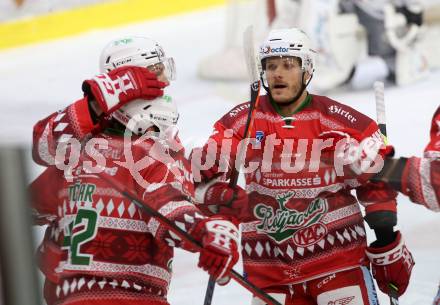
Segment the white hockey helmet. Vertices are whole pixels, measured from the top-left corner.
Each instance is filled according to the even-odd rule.
[[[274,57],[284,57],[282,56],[296,57],[300,58],[303,71],[308,72],[311,76],[314,71],[315,59],[314,61],[315,50],[313,50],[310,39],[305,32],[297,28],[292,28],[288,29],[277,29],[270,31],[268,36],[260,47],[260,57],[262,72],[265,70],[264,64],[265,58]]]
[[[163,49],[156,41],[145,37],[130,36],[111,41],[103,50],[100,57],[100,72],[105,73],[122,66],[138,66],[148,68],[150,71],[158,73],[163,71],[167,79],[171,80],[175,79],[175,67],[173,58],[167,58]],[[134,133],[138,135],[144,134],[149,127],[156,126],[161,134],[170,126],[176,124],[179,116],[176,106],[169,96],[165,96],[152,100],[134,100],[112,113],[112,117],[125,126]]]
[[[113,117],[136,135],[143,135],[150,127],[155,126],[159,129],[159,137],[163,137],[168,128],[176,125],[179,117],[179,114],[176,105],[170,96],[164,96],[151,100],[145,100],[137,99],[123,106],[113,113]]]
[[[172,57],[167,58],[163,49],[156,41],[145,37],[130,36],[111,41],[103,50],[100,57],[100,72],[105,73],[119,67],[131,65],[149,68],[152,72],[161,71],[163,69],[168,80],[174,80],[176,74],[174,61]]]

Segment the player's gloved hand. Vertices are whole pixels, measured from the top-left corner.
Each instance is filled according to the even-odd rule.
[[[372,265],[372,269],[373,275],[376,280],[380,290],[385,294],[389,294],[394,288],[399,296],[404,293],[408,285],[410,278],[412,269],[414,265],[414,261],[412,255],[407,248],[399,231],[397,231],[395,240],[389,245],[382,247],[375,247],[374,242],[366,249],[366,253]]]
[[[238,248],[239,238],[239,232],[237,226],[225,217],[221,216],[212,216],[201,221],[196,225],[195,229],[190,232],[195,239],[201,241],[203,247],[200,253],[198,266],[213,276],[220,285],[226,285],[229,281],[229,277],[228,275],[232,268],[237,262],[239,258]]]
[[[403,14],[406,20],[408,25],[410,25],[414,24],[420,26],[422,25],[423,21],[423,10],[421,5],[408,5],[406,6],[402,6],[396,7],[396,12]]]
[[[242,220],[241,218],[246,216],[245,213],[249,203],[246,191],[239,186],[231,188],[228,183],[216,181],[218,182],[210,183],[200,186],[196,189],[196,201],[202,205],[208,207],[211,213],[233,216]]]
[[[163,95],[163,89],[167,84],[158,80],[156,74],[151,72],[146,68],[134,66],[124,66],[115,69],[107,73],[103,73],[83,82],[82,89],[85,94],[91,99],[96,100],[100,109],[107,115],[111,113],[130,101],[137,99],[144,99],[151,100]]]
[[[319,139],[323,140],[321,154],[321,161],[325,164],[330,165],[335,168],[336,174],[340,181],[347,179],[355,179],[361,184],[365,182],[372,176],[382,168],[383,164],[383,158],[394,156],[394,147],[390,145],[385,146],[380,139],[373,137],[366,138],[360,141],[345,132],[340,131],[330,130],[320,134]]]

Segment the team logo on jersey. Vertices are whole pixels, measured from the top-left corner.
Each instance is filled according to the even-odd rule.
[[[293,234],[299,230],[317,224],[326,213],[328,209],[327,202],[325,199],[318,198],[312,201],[302,212],[295,209],[291,209],[286,206],[289,200],[293,197],[295,193],[291,191],[277,195],[276,198],[279,208],[274,211],[273,207],[261,203],[255,206],[254,211],[255,217],[261,221],[256,225],[257,232],[266,234],[276,242],[281,243],[290,238],[292,238]]]
[[[255,136],[257,143],[261,143],[264,138],[264,132],[262,131],[256,131],[256,136]]]
[[[327,234],[327,230],[326,226],[321,223],[316,223],[305,228],[301,229],[294,233],[292,240],[293,240],[294,244],[301,247],[305,247],[310,246],[317,243],[324,238]]]

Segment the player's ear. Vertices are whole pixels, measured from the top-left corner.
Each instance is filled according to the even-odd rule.
[[[303,83],[305,84],[310,80],[311,74],[309,72],[305,72],[303,75]]]

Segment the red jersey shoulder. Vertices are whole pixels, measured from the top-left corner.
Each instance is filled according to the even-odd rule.
[[[243,117],[247,116],[250,105],[250,102],[246,102],[238,105],[233,108],[224,115],[219,121],[223,126],[227,128],[231,127],[234,123],[235,122],[239,120]]]
[[[325,96],[313,95],[312,103],[312,107],[316,108],[319,112],[337,122],[349,128],[360,130],[366,129],[374,120],[347,105],[343,104]]]
[[[249,112],[250,102],[242,103],[236,106],[226,113],[218,122],[226,128],[230,128],[234,125],[241,120],[246,120]],[[256,109],[258,113],[276,113],[270,103],[267,95],[259,95],[259,101],[258,105]]]

